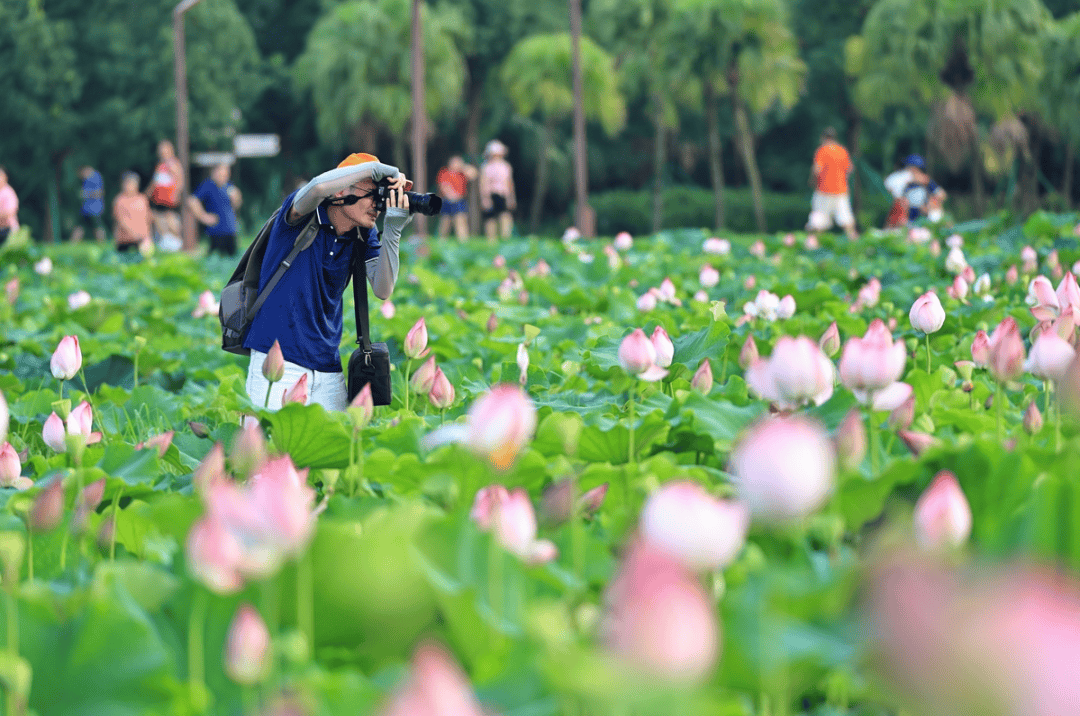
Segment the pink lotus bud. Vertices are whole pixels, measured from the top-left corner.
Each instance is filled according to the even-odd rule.
[[[449,407],[454,403],[455,397],[455,391],[453,386],[446,377],[441,368],[437,368],[429,396],[429,400],[433,406],[438,409],[443,410]]]
[[[53,267],[53,263],[50,258],[46,256],[34,264],[34,270],[38,275],[45,276],[51,274]]]
[[[246,421],[242,429],[236,437],[230,456],[230,462],[235,474],[246,478],[255,472],[268,458],[265,438],[259,423],[255,421]]]
[[[641,534],[648,542],[666,552],[688,568],[697,571],[710,571],[720,569],[731,563],[743,547],[749,524],[749,511],[745,505],[736,501],[717,500],[695,483],[687,481],[677,481],[664,484],[649,496],[641,512]]]
[[[209,437],[210,432],[208,426],[204,423],[196,421],[188,421],[189,428],[196,437],[205,438]]]
[[[976,280],[972,286],[972,291],[975,295],[989,298],[992,290],[992,283],[989,274],[984,272]]]
[[[621,365],[630,374],[651,382],[658,380],[667,374],[667,370],[656,365],[656,350],[653,344],[640,328],[637,328],[620,343],[618,354]]]
[[[988,360],[988,366],[993,377],[1000,382],[1006,382],[1018,378],[1023,372],[1025,350],[1018,326],[1014,318],[1007,316],[995,329],[989,339]]]
[[[74,377],[82,367],[82,355],[77,336],[72,335],[63,338],[51,357],[50,366],[53,377],[59,380],[68,380]]]
[[[416,359],[424,357],[427,353],[428,334],[426,326],[425,320],[422,316],[408,332],[405,340],[403,350],[406,356],[411,359]]]
[[[931,435],[920,432],[905,430],[899,430],[898,435],[908,448],[911,453],[917,457],[934,444],[935,440]]]
[[[1023,425],[1024,429],[1029,435],[1033,435],[1040,431],[1043,426],[1043,418],[1035,403],[1031,401],[1024,413],[1023,420]]]
[[[6,300],[9,305],[13,305],[16,303],[20,290],[20,283],[18,277],[14,277],[5,284],[5,294]]]
[[[1005,277],[1006,284],[1011,286],[1015,284],[1019,279],[1019,272],[1016,264],[1012,264],[1006,272]]]
[[[934,333],[942,327],[946,316],[945,312],[936,294],[928,291],[918,298],[911,307],[909,315],[912,326],[917,330],[926,334]]]
[[[805,337],[793,338],[783,335],[777,342],[769,361],[757,360],[746,372],[747,384],[760,398],[776,402],[782,410],[789,410],[811,401],[819,405],[832,396],[834,372],[833,365],[813,340]]]
[[[85,506],[90,510],[96,509],[103,499],[106,486],[106,478],[102,478],[89,484],[84,487],[78,499],[78,503]]]
[[[834,320],[819,339],[818,344],[820,349],[827,357],[832,358],[839,352],[841,345],[841,341],[837,324]]]
[[[632,236],[627,232],[624,231],[617,234],[614,239],[614,247],[620,251],[627,251],[631,249],[633,244]]]
[[[756,285],[756,278],[753,274],[749,274],[744,280],[743,286],[747,290],[753,290]]]
[[[639,311],[646,312],[654,310],[657,306],[658,301],[656,293],[656,289],[650,289],[650,291],[643,294],[639,297],[636,303],[636,306]]]
[[[570,479],[562,479],[545,486],[541,496],[540,512],[545,522],[552,524],[563,523],[571,518],[573,509],[574,482]]]
[[[720,275],[718,271],[710,265],[706,264],[701,269],[699,273],[699,283],[705,288],[710,288],[714,287],[719,283]]]
[[[658,298],[666,302],[674,302],[677,296],[676,288],[670,278],[665,277],[658,290],[659,292]]]
[[[906,351],[903,342],[893,342],[892,337],[885,325],[880,319],[874,319],[863,338],[852,337],[846,342],[839,366],[839,372],[844,385],[856,392],[871,392],[885,388],[897,381],[902,373],[906,360]]]
[[[713,384],[713,375],[708,358],[704,358],[692,378],[691,383],[691,387],[695,390],[707,395],[712,390]]]
[[[966,298],[969,292],[969,284],[963,275],[959,275],[954,278],[952,285],[948,287],[948,294],[952,297],[963,302]]]
[[[174,436],[174,431],[167,431],[167,432],[150,437],[147,440],[136,445],[136,449],[139,450],[152,447],[157,449],[159,457],[164,457],[169,447]]]
[[[778,319],[785,320],[791,318],[794,314],[796,310],[796,303],[794,299],[791,295],[785,295],[779,302],[776,313]]]
[[[214,293],[212,291],[206,290],[201,293],[198,299],[196,308],[192,312],[193,318],[200,318],[209,315],[217,315],[219,311],[219,305]]]
[[[80,290],[70,294],[67,298],[67,302],[70,310],[75,311],[90,304],[92,300],[91,294],[84,290]]]
[[[387,299],[380,304],[380,312],[383,317],[388,320],[393,318],[396,314],[396,307],[391,300]]]
[[[36,496],[29,513],[29,528],[35,532],[45,532],[53,529],[61,522],[64,512],[64,490],[62,481],[58,475],[47,487]]]
[[[66,441],[66,432],[63,421],[54,411],[43,425],[42,437],[46,445],[57,452],[66,452],[67,448]]]
[[[197,493],[205,493],[209,486],[219,481],[226,479],[224,450],[221,443],[217,442],[196,468],[192,476],[192,485]]]
[[[597,512],[601,507],[608,491],[610,484],[606,482],[598,486],[587,491],[580,496],[579,501],[579,508],[584,515],[591,515]]]
[[[566,229],[562,237],[562,241],[568,244],[577,241],[581,236],[580,230],[576,227],[572,226]]]
[[[22,465],[18,455],[10,443],[4,442],[0,448],[0,487],[12,487],[21,474]]]
[[[709,237],[703,244],[702,251],[711,254],[724,255],[729,254],[731,249],[731,245],[729,240],[716,237]]]
[[[494,257],[493,262],[493,267],[498,268],[505,268],[506,264],[506,258],[500,254]]]
[[[753,256],[760,259],[764,257],[767,250],[764,243],[761,239],[757,239],[749,248],[749,253]]]
[[[485,326],[487,333],[491,334],[497,329],[498,325],[498,320],[494,312],[492,312]]]
[[[759,353],[752,334],[749,333],[741,348],[738,360],[738,364],[745,370],[759,359]]]
[[[422,394],[430,393],[435,377],[437,368],[435,355],[431,355],[420,367],[413,375],[410,380],[410,384],[415,393]]]
[[[951,248],[948,253],[945,260],[945,270],[955,275],[961,273],[968,265],[962,249],[958,248]]]
[[[468,433],[465,441],[473,451],[486,458],[498,470],[507,470],[534,435],[537,423],[536,409],[533,403],[518,386],[503,384],[494,387],[474,402],[468,412]]]
[[[941,244],[938,239],[934,239],[929,243],[928,250],[930,255],[935,258],[939,257],[941,253],[942,249]]]
[[[973,267],[969,265],[966,265],[959,275],[969,286],[975,282],[976,278],[975,272]]]
[[[977,331],[973,340],[971,348],[972,360],[976,366],[985,367],[989,365],[990,339],[984,330]]]
[[[297,403],[301,405],[306,405],[309,397],[308,390],[308,375],[305,371],[290,389],[283,390],[281,404],[282,407],[291,403]]]
[[[888,423],[891,427],[896,427],[906,429],[910,426],[914,418],[915,402],[914,395],[910,394],[911,387],[907,386],[909,394],[907,398],[898,406],[893,409],[889,416]],[[905,385],[907,384],[899,383],[895,385]]]
[[[1030,353],[1025,364],[1025,369],[1037,377],[1046,380],[1060,381],[1075,356],[1075,352],[1072,345],[1052,331],[1047,331],[1040,334],[1035,340]]]
[[[1049,320],[1057,316],[1060,310],[1057,294],[1054,290],[1050,280],[1044,276],[1037,276],[1030,282],[1026,302],[1032,306],[1032,313],[1038,321]]]
[[[958,547],[966,541],[971,530],[972,518],[970,507],[953,473],[941,470],[935,477],[931,484],[916,503],[913,522],[917,541],[925,549],[934,549],[947,546]]]
[[[770,522],[786,522],[800,519],[817,509],[831,493],[835,477],[835,460],[831,443],[817,422],[794,416],[783,418],[768,418],[756,423],[731,454],[731,471],[741,499],[746,502],[755,518]]]
[[[69,414],[66,422],[67,430],[67,434],[73,436],[77,435],[81,437],[85,444],[89,445],[97,442],[101,440],[101,434],[92,432],[93,410],[90,404],[84,400],[75,408]]]
[[[246,602],[240,606],[228,630],[224,659],[225,673],[236,683],[247,686],[257,684],[264,680],[269,673],[271,665],[271,638],[268,628],[256,609]]]
[[[804,244],[805,249],[812,251],[816,250],[820,248],[820,242],[818,236],[815,234],[809,234],[806,238]]]
[[[672,363],[674,352],[674,347],[672,342],[665,329],[661,326],[657,324],[651,337],[651,342],[655,350],[656,356],[655,364],[663,368],[668,368]]]
[[[354,421],[357,429],[361,429],[369,423],[374,414],[374,406],[370,383],[366,383],[363,388],[359,391],[350,404],[348,410]]]
[[[546,540],[536,540],[537,526],[535,513],[528,495],[524,488],[519,487],[511,491],[506,499],[495,506],[493,511],[492,530],[496,538],[502,546],[529,564],[537,564],[550,561],[557,555],[554,545]]]
[[[206,516],[197,521],[188,533],[185,550],[187,567],[193,578],[204,585],[213,592],[220,595],[233,594],[243,587],[243,578],[239,571],[239,566],[243,559],[243,549],[235,536],[218,520]]]
[[[524,343],[518,344],[516,360],[519,370],[519,383],[524,386],[527,380],[527,373],[529,365],[529,359],[528,352]]]
[[[836,451],[841,464],[846,469],[851,470],[855,469],[861,464],[867,450],[867,434],[861,413],[855,408],[851,408],[839,426],[836,437]]]
[[[275,383],[279,381],[283,378],[285,368],[282,350],[278,341],[276,339],[265,357],[262,367],[262,373],[265,379],[271,383]]]
[[[785,247],[790,247],[794,246],[796,242],[796,238],[794,234],[789,232],[783,237],[782,242]]]
[[[642,540],[636,540],[630,547],[613,580],[609,583],[604,600],[607,607],[603,638],[606,648],[638,669],[671,682],[693,683],[705,680],[712,671],[719,655],[720,635],[716,609],[696,578],[666,553]]]
[[[1070,271],[1064,275],[1056,291],[1059,306],[1063,310],[1069,307],[1080,307],[1080,288],[1073,273]]]
[[[393,693],[382,707],[376,712],[376,716],[484,716],[485,712],[478,703],[465,676],[449,654],[440,646],[432,642],[426,642],[417,648],[413,658],[410,676]]]
[[[1060,266],[1060,258],[1057,250],[1053,249],[1047,256],[1046,261],[1046,265],[1051,268],[1054,268]]]
[[[495,509],[509,499],[509,493],[503,485],[493,484],[480,489],[476,494],[469,516],[480,529],[486,531],[490,529]]]
[[[964,246],[964,241],[963,237],[959,234],[955,234],[955,233],[946,238],[946,246],[949,248],[955,248]]]

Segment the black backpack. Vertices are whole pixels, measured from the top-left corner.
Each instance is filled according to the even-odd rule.
[[[262,292],[258,291],[260,272],[271,228],[280,211],[279,208],[264,225],[252,243],[245,252],[222,292],[219,303],[219,318],[222,330],[222,348],[226,351],[240,355],[250,355],[250,350],[242,346],[246,333],[266,299],[300,252],[308,248],[313,242],[319,231],[317,212],[312,212],[311,217],[296,239],[293,248],[277,268]]]

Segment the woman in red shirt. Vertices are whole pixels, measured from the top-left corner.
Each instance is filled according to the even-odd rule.
[[[168,140],[160,140],[157,149],[159,160],[146,193],[153,210],[155,229],[163,245],[167,247],[171,244],[179,248],[181,231],[179,209],[180,196],[184,185],[183,171],[180,163],[176,156],[173,144]]]

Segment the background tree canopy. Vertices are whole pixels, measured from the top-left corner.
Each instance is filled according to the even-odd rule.
[[[806,177],[821,128],[835,125],[857,161],[856,198],[863,222],[880,222],[883,202],[875,180],[909,152],[926,153],[956,215],[1070,205],[1076,198],[1072,172],[1080,130],[1080,0],[585,0],[586,110],[589,120],[590,188],[600,207],[621,207],[622,217],[597,216],[601,227],[638,215],[636,231],[687,221],[736,228],[792,229],[792,204],[809,199]],[[186,16],[192,151],[228,149],[236,132],[273,132],[283,139],[280,157],[239,161],[233,176],[248,197],[244,217],[251,226],[300,180],[335,164],[344,152],[366,149],[407,167],[410,118],[409,0],[205,0]],[[0,4],[0,158],[22,200],[21,220],[41,239],[55,214],[66,237],[78,216],[78,167],[88,162],[102,171],[110,200],[125,169],[149,176],[158,138],[175,136],[171,1],[12,0]],[[429,0],[423,11],[430,180],[452,152],[477,164],[483,143],[497,137],[509,146],[520,198],[539,230],[562,231],[572,215],[570,77],[563,69],[569,16],[562,0],[507,3],[496,0]],[[664,200],[678,189],[681,207]]]

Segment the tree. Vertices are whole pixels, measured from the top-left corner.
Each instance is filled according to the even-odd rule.
[[[1080,104],[1080,11],[1051,24],[1044,47],[1046,70],[1041,90],[1041,112],[1063,137],[1065,146],[1062,194],[1067,207],[1071,207],[1073,168],[1077,145],[1080,141],[1080,113],[1076,112]]]
[[[573,110],[573,98],[571,78],[571,38],[567,32],[532,36],[518,43],[510,52],[500,72],[502,82],[516,112],[526,118],[538,113],[541,119],[536,179],[530,212],[530,230],[535,232],[539,224],[541,210],[547,187],[548,161],[552,145],[552,132],[555,124],[568,118]],[[626,110],[613,59],[588,37],[581,37],[584,111],[587,119],[598,121],[609,136],[618,132],[625,124]]]
[[[379,131],[387,133],[393,141],[394,153],[392,160],[399,166],[405,166],[406,129],[411,117],[410,0],[353,0],[331,8],[313,27],[305,49],[295,65],[295,76],[299,87],[312,93],[316,114],[316,126],[324,141],[335,146],[375,147]],[[453,110],[462,97],[465,77],[464,61],[457,47],[467,30],[453,9],[424,7],[422,12],[425,64],[426,109],[430,118]]]

